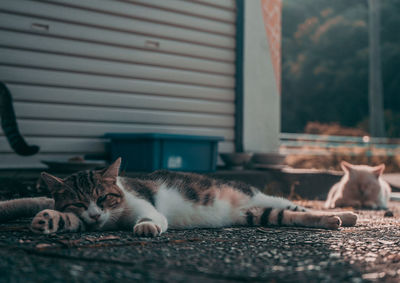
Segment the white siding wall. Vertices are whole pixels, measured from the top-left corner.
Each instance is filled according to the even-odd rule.
[[[276,152],[279,150],[280,118],[280,95],[277,88],[269,47],[263,21],[262,10],[262,5],[260,0],[253,0],[249,1],[245,1],[245,29],[244,33],[245,37],[244,42],[244,105],[243,110],[244,114],[243,129],[244,127],[243,141],[245,150],[255,152]]]
[[[220,151],[234,151],[235,23],[236,17],[235,0],[132,0],[128,1],[106,0],[50,0],[44,1],[22,0],[0,0],[0,81],[5,81],[14,97],[14,105],[21,132],[29,144],[38,144],[41,148],[40,154],[29,158],[19,157],[12,152],[2,132],[0,130],[0,167],[38,166],[41,159],[65,158],[76,155],[90,153],[104,153],[105,141],[101,138],[105,132],[157,132],[183,134],[225,136],[225,141],[220,143]]]

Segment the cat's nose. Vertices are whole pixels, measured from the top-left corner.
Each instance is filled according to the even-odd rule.
[[[89,217],[92,218],[92,219],[97,221],[100,217],[100,214],[98,213],[94,213],[96,214],[89,214]]]

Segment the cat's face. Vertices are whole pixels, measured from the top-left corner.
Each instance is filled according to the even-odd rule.
[[[342,162],[342,167],[345,173],[346,181],[344,185],[346,191],[357,197],[361,199],[371,199],[376,198],[380,191],[380,186],[379,179],[383,172],[385,167],[384,164],[379,165],[374,167],[363,165],[353,165],[346,162]]]
[[[71,212],[78,216],[88,227],[94,229],[102,227],[108,222],[116,220],[122,210],[121,205],[124,197],[123,193],[116,184],[120,162],[119,158],[111,166],[104,170],[93,171],[82,171],[71,175],[64,179],[60,179],[47,173],[42,173],[42,177],[45,181],[55,200],[55,209],[62,212]]]

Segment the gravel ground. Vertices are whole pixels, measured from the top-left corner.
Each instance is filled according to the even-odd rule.
[[[122,281],[169,282],[225,282],[229,281],[280,282],[366,282],[370,281],[385,282],[400,282],[400,206],[396,203],[391,203],[390,208],[395,217],[384,217],[384,211],[358,211],[360,219],[356,227],[345,228],[335,231],[316,229],[286,228],[243,228],[171,230],[159,237],[152,239],[134,237],[131,232],[76,233],[44,236],[32,234],[27,227],[29,220],[0,225],[0,280],[6,282],[101,282]],[[320,201],[302,201],[302,205],[318,208],[322,206]]]

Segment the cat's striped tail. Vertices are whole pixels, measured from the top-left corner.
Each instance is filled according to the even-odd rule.
[[[303,211],[295,211],[290,209],[272,208],[252,208],[246,211],[246,219],[247,225],[254,226],[252,225],[269,226],[292,226],[316,228],[332,229],[333,230],[337,229],[341,226],[355,226],[357,219],[357,215],[351,212],[326,212],[309,210]]]
[[[11,94],[8,89],[4,83],[0,82],[0,109],[1,125],[5,135],[12,149],[18,154],[24,156],[28,156],[36,154],[40,148],[35,145],[28,145],[22,136],[19,131],[13,106]]]
[[[42,197],[35,198],[23,198],[4,201],[0,201],[0,223],[8,221],[25,217],[33,217],[39,212],[45,209],[54,209],[54,200],[50,198]]]

